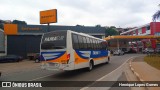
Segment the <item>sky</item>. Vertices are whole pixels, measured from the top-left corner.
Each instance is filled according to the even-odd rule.
[[[29,24],[33,24],[40,25],[40,21],[39,16],[40,18],[39,12],[45,10],[53,9],[57,9],[58,15],[58,22],[56,23],[52,23],[52,25],[76,25],[93,26],[97,25],[106,26],[113,26],[126,28],[127,27],[131,27],[140,26],[148,23],[152,21],[152,17],[154,13],[158,10],[160,10],[160,7],[158,7],[158,4],[160,4],[160,0],[0,0],[0,19],[5,20],[19,20],[26,21],[28,25]]]

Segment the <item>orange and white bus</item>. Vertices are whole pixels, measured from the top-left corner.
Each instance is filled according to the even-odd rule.
[[[41,47],[40,52],[42,64],[42,69],[51,70],[73,70],[83,68],[87,68],[88,70],[92,70],[93,66],[99,64],[104,63],[108,63],[110,58],[109,57],[108,55],[107,44],[105,40],[94,37],[87,34],[75,32],[70,30],[62,30],[58,31],[54,31],[46,33],[42,36],[41,43]]]

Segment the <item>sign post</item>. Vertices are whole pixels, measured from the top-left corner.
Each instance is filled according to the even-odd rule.
[[[57,21],[57,9],[52,9],[50,10],[40,11],[40,24],[47,24],[48,26],[47,32],[48,31],[49,31],[50,22],[51,23],[56,23]]]

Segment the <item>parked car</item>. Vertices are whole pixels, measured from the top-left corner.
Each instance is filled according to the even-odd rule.
[[[0,62],[18,62],[23,60],[23,57],[22,56],[14,55],[8,55],[4,56],[0,56]]]
[[[35,60],[39,54],[40,53],[28,53],[27,56],[29,60]]]
[[[157,48],[156,51],[156,53],[160,53],[160,48]]]
[[[40,57],[41,57],[39,53],[37,53],[34,58],[34,59],[36,63],[40,62]]]
[[[124,52],[122,50],[118,49],[116,50],[114,50],[113,55],[124,55]]]
[[[146,48],[141,52],[146,53],[154,53],[154,52],[153,48]]]

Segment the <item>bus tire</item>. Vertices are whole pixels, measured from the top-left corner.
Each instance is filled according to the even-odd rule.
[[[110,58],[109,56],[106,63],[107,64],[109,64]]]
[[[93,61],[92,59],[89,63],[88,71],[91,71],[92,70],[94,65]]]

